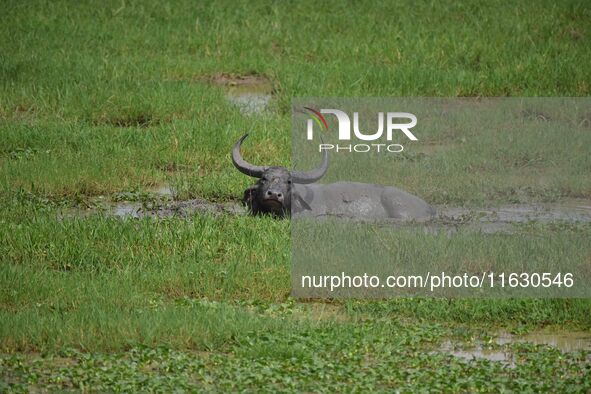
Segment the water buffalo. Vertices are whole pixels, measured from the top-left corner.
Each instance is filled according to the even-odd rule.
[[[245,161],[240,152],[242,143],[249,134],[245,134],[235,145],[232,151],[232,161],[235,167],[244,174],[259,179],[257,183],[245,190],[243,200],[253,215],[268,214],[279,217],[295,215],[318,217],[323,216],[334,216],[358,219],[384,219],[389,218],[410,220],[432,218],[436,211],[423,200],[398,188],[355,182],[338,182],[330,184],[313,184],[323,177],[328,168],[328,152],[323,151],[322,163],[318,168],[306,172],[290,171],[284,167],[272,166],[256,166]]]

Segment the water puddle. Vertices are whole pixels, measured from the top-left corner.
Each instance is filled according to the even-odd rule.
[[[541,331],[533,332],[522,335],[514,335],[504,331],[500,331],[496,340],[496,344],[503,345],[514,343],[531,343],[539,345],[545,345],[557,348],[563,352],[586,351],[591,351],[591,332],[580,331],[564,332],[549,332]]]
[[[226,99],[232,104],[239,108],[242,113],[246,115],[262,114],[268,110],[272,97],[273,88],[271,83],[266,77],[255,75],[235,76],[224,74],[220,74],[211,79],[212,83],[223,86],[226,92]]]
[[[461,222],[467,219],[475,219],[480,222],[511,223],[524,223],[532,221],[537,221],[543,223],[547,223],[555,221],[578,222],[591,222],[591,200],[568,200],[556,203],[517,205],[495,208],[472,209],[460,208],[438,208],[438,217],[441,219],[447,219],[458,222]]]
[[[571,226],[575,228],[580,225],[591,223],[591,200],[575,199],[555,203],[514,205],[494,208],[469,208],[435,207],[437,213],[434,218],[409,221],[397,219],[385,219],[377,221],[357,220],[366,223],[374,223],[381,227],[398,229],[403,228],[414,227],[419,229],[426,234],[437,234],[443,232],[450,237],[461,231],[466,231],[487,234],[505,233],[510,234],[526,231],[529,224],[551,224],[561,226]]]
[[[467,361],[482,359],[491,361],[500,362],[507,366],[511,367],[515,367],[515,359],[512,353],[508,351],[488,349],[480,345],[470,349],[464,349],[458,348],[454,342],[448,340],[443,343],[439,349],[439,351]]]
[[[469,361],[474,360],[483,359],[491,361],[500,362],[509,367],[515,367],[515,356],[509,348],[509,345],[519,343],[528,343],[553,347],[564,353],[583,351],[591,352],[591,332],[580,331],[562,332],[552,332],[538,331],[529,333],[522,335],[514,335],[505,331],[499,331],[493,341],[494,344],[501,347],[490,348],[479,342],[469,348],[463,347],[461,343],[456,343],[450,340],[443,342],[438,351]],[[591,354],[587,357],[591,362]]]
[[[119,202],[106,211],[114,216],[122,218],[127,218],[125,217],[134,218],[141,218],[142,207],[143,208],[141,203]]]
[[[524,204],[494,208],[459,208],[437,207],[437,217],[433,221],[425,223],[424,228],[425,233],[435,233],[443,230],[451,235],[461,230],[468,230],[485,234],[504,233],[514,233],[518,230],[514,225],[533,223],[546,224],[555,223],[570,224],[591,223],[591,200],[566,200],[559,203],[533,204]]]
[[[484,223],[471,223],[451,224],[431,223],[427,223],[422,227],[424,234],[438,234],[442,232],[446,233],[450,237],[461,231],[467,231],[485,234],[507,233],[509,234],[517,232],[512,223],[506,223],[486,222]]]
[[[246,90],[246,91],[238,89],[234,90],[230,89],[226,95],[228,101],[238,107],[243,114],[248,115],[264,113],[268,108],[272,97],[271,94],[261,92],[258,93]]]

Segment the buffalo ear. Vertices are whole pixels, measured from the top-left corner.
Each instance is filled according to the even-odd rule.
[[[308,203],[303,199],[299,193],[293,193],[292,196],[296,205],[296,208],[300,208],[295,211],[298,212],[302,210],[309,210],[311,211],[312,209]]]

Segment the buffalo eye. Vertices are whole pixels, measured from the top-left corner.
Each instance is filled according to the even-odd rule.
[[[292,181],[290,180],[287,181],[288,184],[292,184]]]

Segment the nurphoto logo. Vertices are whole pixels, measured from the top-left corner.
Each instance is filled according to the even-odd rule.
[[[405,112],[377,112],[377,118],[378,122],[377,131],[373,132],[364,132],[360,130],[359,121],[359,112],[353,112],[353,127],[351,127],[351,121],[350,117],[346,112],[336,109],[322,109],[318,110],[308,107],[304,107],[307,113],[312,117],[307,120],[307,139],[311,141],[314,136],[314,123],[322,130],[329,131],[328,123],[322,114],[330,114],[336,117],[338,125],[338,141],[351,141],[352,137],[351,129],[355,139],[362,141],[371,141],[384,140],[384,128],[385,130],[385,143],[334,144],[324,143],[319,144],[319,151],[330,150],[337,152],[347,152],[366,153],[372,151],[381,152],[398,153],[404,150],[403,144],[395,143],[391,143],[396,132],[401,131],[404,136],[412,141],[418,141],[417,137],[409,130],[417,125],[417,118],[414,114]],[[399,122],[402,120],[406,120],[406,122]]]

